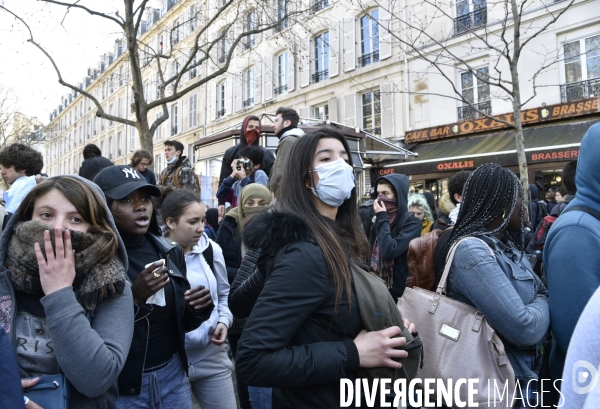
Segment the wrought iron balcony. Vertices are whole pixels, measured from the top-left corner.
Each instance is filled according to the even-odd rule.
[[[475,104],[463,106],[457,108],[458,116],[458,121],[462,121],[471,120],[478,118],[484,117],[483,113],[487,115],[491,115],[491,101],[486,101]]]
[[[321,82],[329,78],[328,71],[328,69],[324,69],[326,70],[319,71],[313,74],[312,77],[312,82],[315,83]]]
[[[487,8],[481,8],[469,13],[455,18],[454,23],[454,34],[456,35],[471,31],[472,30],[478,28],[487,24]]]
[[[221,117],[225,116],[226,112],[226,109],[224,108],[220,110],[216,113],[217,118],[221,118]]]
[[[369,54],[364,54],[360,57],[358,59],[358,63],[360,67],[364,67],[377,62],[379,61],[379,50],[377,50]]]
[[[564,84],[560,86],[561,92],[561,103],[592,97],[596,97],[600,96],[600,78],[596,78],[588,80],[574,83]]]
[[[254,98],[250,98],[244,101],[243,102],[243,107],[245,108],[253,105],[254,103]]]
[[[329,6],[329,0],[318,0],[320,1],[315,1],[311,8],[311,11],[313,14]]]
[[[284,93],[287,92],[288,88],[288,85],[286,84],[274,89],[274,91],[275,95],[279,95]]]

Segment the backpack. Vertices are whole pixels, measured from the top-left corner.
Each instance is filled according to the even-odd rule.
[[[185,166],[181,166],[176,169],[176,170],[174,174],[173,181],[175,186],[176,186],[179,190],[182,186],[179,180],[179,173],[183,168]],[[193,174],[195,182],[195,187],[197,191],[199,195],[201,191],[200,186],[199,176],[194,173]]]
[[[435,256],[435,248],[439,238],[443,231],[439,229],[434,230],[410,241],[407,256],[407,263],[409,272],[409,276],[406,282],[406,286],[410,288],[417,287],[431,291],[435,291],[436,287]]]
[[[528,245],[526,251],[532,254],[535,254],[538,259],[541,259],[546,239],[550,228],[557,218],[556,216],[552,216],[546,215],[539,224],[535,232]]]
[[[537,202],[537,207],[538,209],[536,221],[536,226],[547,216],[549,215],[547,204],[542,200],[541,200]]]

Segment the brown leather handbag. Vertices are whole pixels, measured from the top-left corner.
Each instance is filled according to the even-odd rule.
[[[439,229],[434,230],[410,241],[407,256],[407,262],[409,273],[406,283],[407,288],[418,287],[431,291],[435,291],[436,277],[434,259],[435,261],[435,247],[439,238],[443,231]]]
[[[424,355],[422,368],[418,368],[417,377],[422,379],[429,378],[441,379],[447,387],[447,380],[453,379],[452,388],[458,379],[479,379],[474,401],[478,403],[480,408],[502,408],[511,403],[515,388],[515,377],[513,369],[507,357],[503,343],[480,311],[473,307],[445,296],[447,281],[456,250],[459,244],[466,240],[481,240],[472,236],[461,240],[452,246],[446,262],[444,271],[436,292],[427,291],[421,288],[407,288],[397,304],[403,316],[415,323],[423,344]],[[467,401],[467,386],[460,387],[460,397],[463,402]],[[506,393],[500,398],[506,383],[507,388]],[[495,257],[493,251],[488,247],[491,254]],[[499,393],[495,393],[495,384]]]

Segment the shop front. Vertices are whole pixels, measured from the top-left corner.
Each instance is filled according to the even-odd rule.
[[[488,128],[486,131],[482,121],[479,126],[483,132],[474,133],[478,120],[475,120],[410,132],[405,135],[406,148],[418,155],[412,162],[397,163],[383,167],[375,167],[371,169],[371,179],[390,173],[400,173],[408,175],[411,182],[411,193],[421,193],[429,191],[439,198],[447,189],[447,179],[460,170],[473,170],[484,163],[495,163],[519,173],[514,131],[503,128],[487,119]],[[578,103],[584,108],[588,106],[589,110],[569,114],[569,104],[537,108],[523,112],[524,118],[532,118],[537,117],[537,121],[525,121],[524,140],[530,182],[544,188],[562,185],[562,169],[569,161],[577,159],[582,138],[589,127],[600,120],[598,108],[598,98]],[[577,110],[578,102],[572,104]],[[553,113],[557,114],[555,118],[551,118]]]

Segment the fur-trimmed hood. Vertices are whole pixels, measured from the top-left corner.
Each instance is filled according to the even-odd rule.
[[[299,217],[291,214],[278,211],[268,211],[268,212],[255,216],[244,228],[242,232],[242,240],[247,249],[269,249],[269,252],[274,253],[288,244],[300,241],[313,241],[312,236],[306,223]]]
[[[445,193],[440,197],[439,202],[439,208],[444,215],[449,216],[450,212],[457,207],[452,202],[450,198],[449,193]]]

